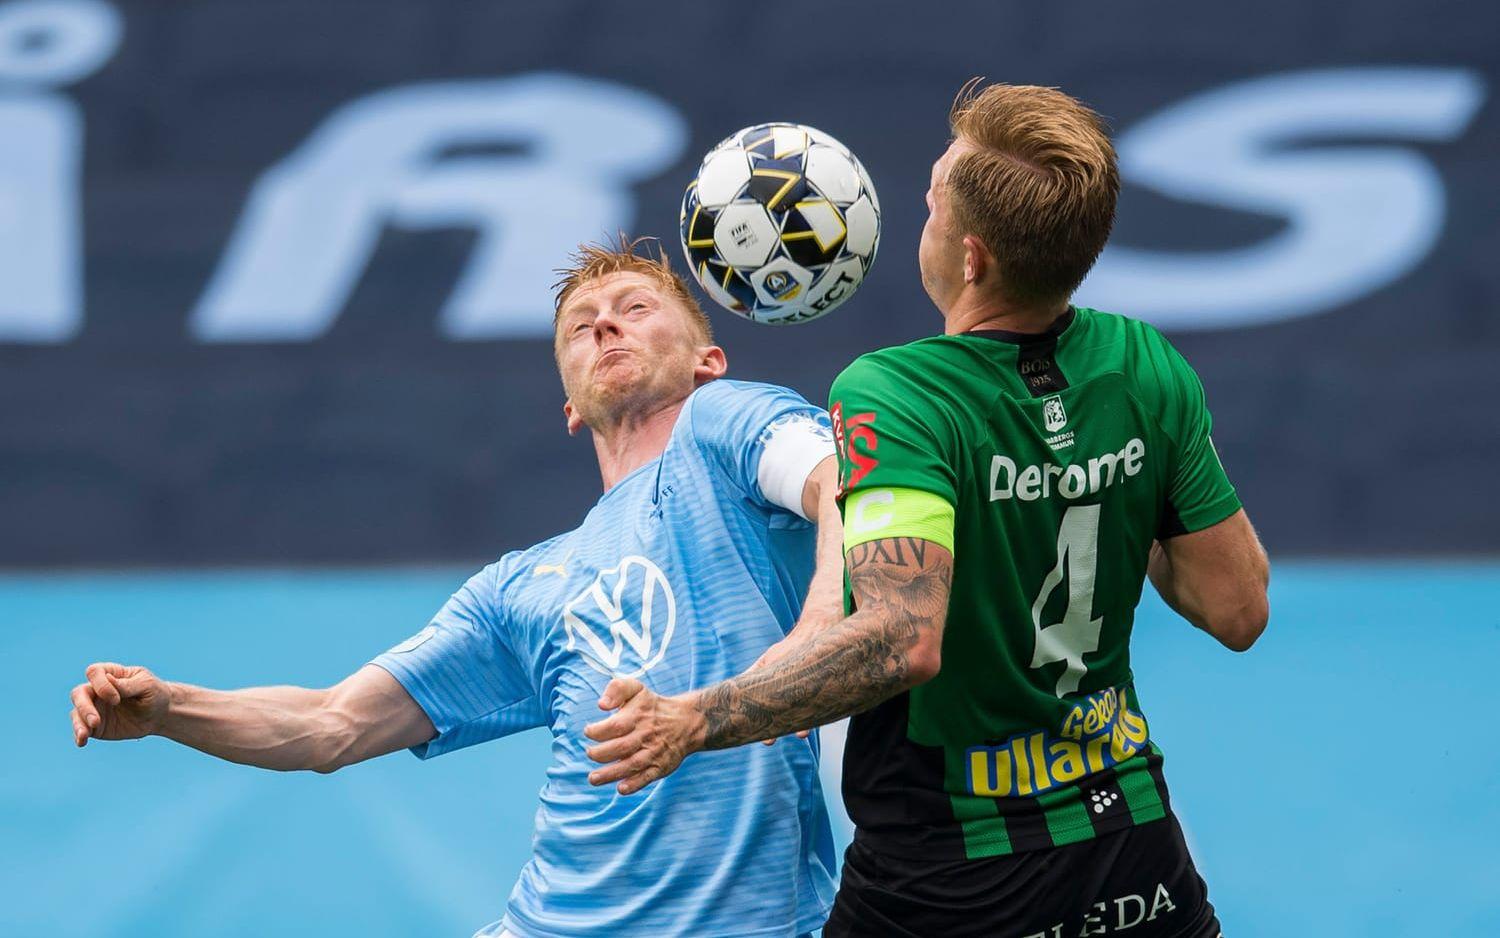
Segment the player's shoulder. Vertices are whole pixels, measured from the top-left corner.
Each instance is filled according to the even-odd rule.
[[[735,407],[762,402],[772,402],[780,400],[792,400],[806,402],[802,395],[787,387],[765,382],[756,382],[725,378],[718,378],[697,388],[689,395],[688,404],[691,408],[710,407]]]
[[[505,595],[518,582],[527,581],[535,567],[560,563],[571,551],[575,529],[552,537],[526,548],[509,551],[483,569],[480,574],[492,584],[496,597]]]
[[[932,375],[935,368],[940,371],[948,367],[954,367],[963,350],[947,336],[933,336],[898,345],[881,348],[862,354],[842,370],[835,380],[835,386],[856,381],[868,381],[902,383],[920,379]]]
[[[1184,357],[1157,327],[1141,319],[1091,308],[1078,307],[1081,345],[1087,347],[1090,355],[1105,359],[1099,367],[1121,371],[1126,379],[1143,391],[1152,392],[1163,386],[1175,385],[1192,372]]]
[[[1157,328],[1147,321],[1120,313],[1089,307],[1074,306],[1075,318],[1074,330],[1094,346],[1118,345],[1129,348],[1153,348],[1170,347],[1168,340]]]
[[[1078,346],[1088,350],[1086,359],[1078,362],[1089,376],[1112,372],[1118,375],[1126,391],[1150,413],[1170,436],[1177,438],[1182,432],[1183,421],[1190,420],[1206,406],[1202,384],[1194,369],[1163,333],[1150,323],[1131,317],[1089,309],[1087,313],[1090,332]]]
[[[544,558],[560,550],[565,550],[576,533],[574,529],[553,536],[526,548],[509,551],[489,566],[500,572],[507,572],[518,566],[523,566],[540,558]]]
[[[926,365],[936,361],[948,361],[954,359],[961,350],[961,346],[953,341],[953,336],[937,335],[917,339],[906,343],[876,349],[860,355],[844,370],[859,369],[884,370],[898,372],[917,370]]]
[[[860,401],[879,398],[889,405],[919,410],[935,405],[956,402],[960,386],[966,385],[976,371],[976,364],[972,359],[972,351],[948,336],[934,336],[871,351],[860,356],[843,369],[834,380],[830,395],[830,405],[842,401]]]
[[[775,384],[720,378],[695,389],[685,403],[683,413],[678,422],[678,434],[687,436],[698,443],[737,442],[760,433],[763,428],[781,415],[793,412],[822,411],[794,390]]]

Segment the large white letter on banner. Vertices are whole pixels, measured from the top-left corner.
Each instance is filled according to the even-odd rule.
[[[1432,142],[1449,140],[1462,133],[1484,99],[1483,82],[1471,71],[1443,68],[1342,68],[1267,76],[1209,92],[1170,107],[1130,129],[1117,142],[1124,180],[1176,199],[1273,216],[1287,221],[1285,229],[1260,243],[1234,249],[1174,252],[1111,245],[1078,292],[1077,303],[1146,318],[1167,329],[1211,329],[1251,325],[1318,313],[1357,299],[1405,276],[1434,248],[1445,218],[1445,193],[1441,178],[1428,159],[1414,150],[1365,142],[1338,145],[1336,141],[1385,137]]]
[[[424,84],[380,92],[346,106],[329,118],[298,150],[265,174],[255,187],[223,259],[191,319],[191,331],[204,342],[313,340],[330,329],[360,278],[385,226],[420,229],[462,227],[475,229],[479,239],[441,314],[441,331],[452,339],[550,336],[552,274],[581,239],[609,236],[633,222],[632,183],[658,173],[677,159],[686,141],[685,123],[675,110],[651,95],[612,83],[558,74],[538,74],[518,78]]]

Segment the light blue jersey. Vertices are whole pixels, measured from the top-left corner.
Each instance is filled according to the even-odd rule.
[[[794,424],[827,427],[827,416],[790,390],[721,379],[698,388],[684,404],[663,457],[637,469],[605,493],[576,530],[507,556],[470,578],[423,631],[374,660],[400,682],[430,717],[439,735],[413,751],[423,759],[532,727],[550,726],[554,753],[536,817],[534,851],[511,895],[505,916],[482,933],[506,929],[522,938],[797,936],[821,926],[832,902],[835,856],[817,769],[817,738],[693,754],[676,773],[629,797],[589,783],[584,726],[603,717],[597,699],[613,676],[634,676],[663,696],[699,688],[742,672],[794,625],[813,569],[813,525],[772,501],[760,458],[781,428]]]

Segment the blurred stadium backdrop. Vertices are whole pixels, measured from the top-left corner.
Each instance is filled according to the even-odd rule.
[[[422,764],[402,754],[330,776],[283,776],[226,765],[160,741],[71,748],[65,696],[88,660],[120,659],[209,686],[333,682],[416,628],[484,561],[574,525],[599,494],[590,444],[565,436],[549,346],[552,270],[575,243],[622,229],[675,239],[680,192],[706,148],[735,128],[765,120],[803,121],[835,134],[863,159],[882,195],[882,253],[858,297],[823,322],[780,330],[715,316],[734,376],[785,383],[821,403],[832,375],[858,353],[936,330],[915,266],[929,164],[946,143],[946,104],[967,76],[1060,86],[1101,110],[1115,127],[1126,185],[1114,239],[1077,300],[1159,323],[1199,370],[1208,389],[1219,450],[1274,558],[1271,629],[1249,656],[1230,656],[1149,599],[1137,624],[1135,666],[1186,827],[1232,938],[1451,936],[1500,932],[1500,752],[1494,745],[1493,662],[1500,657],[1500,318],[1500,9],[1463,0],[1264,0],[1258,3],[649,3],[413,0],[9,0],[0,4],[0,654],[7,677],[0,797],[0,934],[23,936],[461,935],[498,916],[528,843],[547,744],[533,733]]]

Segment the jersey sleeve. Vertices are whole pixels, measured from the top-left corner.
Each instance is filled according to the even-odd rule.
[[[954,511],[958,502],[952,424],[932,396],[885,363],[867,357],[857,360],[836,378],[830,392],[830,410],[839,462],[840,497],[843,508],[846,550],[870,540],[892,537],[917,537],[953,548]]]
[[[473,576],[452,596],[425,628],[372,661],[391,674],[424,710],[438,732],[434,738],[410,750],[423,759],[545,724],[545,718],[532,679],[515,653],[506,617],[497,595],[501,561]]]
[[[819,463],[835,453],[828,414],[788,388],[719,380],[704,386],[694,394],[691,417],[693,434],[704,456],[752,503],[766,510],[781,510],[805,519],[801,496],[808,476]]]
[[[1163,400],[1163,426],[1176,445],[1167,494],[1158,538],[1166,538],[1204,529],[1224,520],[1240,509],[1241,504],[1212,443],[1211,432],[1212,421],[1201,380],[1183,357],[1163,339],[1167,391]]]

